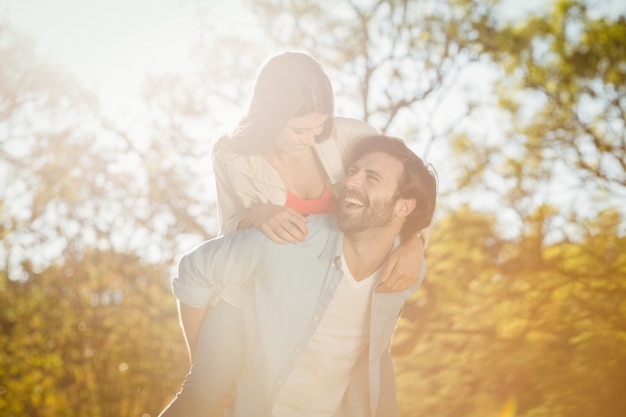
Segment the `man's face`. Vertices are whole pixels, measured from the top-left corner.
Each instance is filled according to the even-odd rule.
[[[340,229],[346,233],[352,233],[370,229],[384,227],[392,221],[395,207],[398,196],[396,195],[398,184],[403,172],[403,167],[401,162],[393,157],[381,152],[374,152],[363,155],[349,168],[343,185],[339,202],[338,223]]]

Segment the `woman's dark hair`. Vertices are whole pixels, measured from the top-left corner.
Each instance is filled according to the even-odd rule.
[[[250,154],[263,152],[271,148],[276,136],[291,118],[303,116],[316,112],[329,116],[321,133],[317,138],[318,142],[327,139],[331,132],[334,113],[334,98],[331,84],[321,65],[309,55],[299,52],[285,52],[270,59],[261,69],[257,77],[252,97],[246,114],[230,137],[230,145],[240,152]]]
[[[374,135],[361,139],[352,150],[348,167],[366,154],[377,152],[384,153],[402,162],[403,166],[403,173],[396,190],[397,198],[416,199],[416,207],[406,220],[400,233],[402,240],[415,234],[419,231],[429,226],[432,220],[436,201],[437,187],[437,175],[433,166],[425,163],[400,139],[382,135]]]

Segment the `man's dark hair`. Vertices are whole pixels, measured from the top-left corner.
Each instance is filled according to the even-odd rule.
[[[401,139],[383,135],[373,135],[360,140],[353,149],[349,161],[349,166],[365,155],[374,152],[381,152],[393,157],[402,162],[404,170],[397,187],[397,198],[416,199],[416,207],[406,220],[400,233],[401,238],[405,239],[415,234],[419,231],[429,226],[432,220],[436,201],[437,187],[437,177],[435,169],[432,165],[424,163]]]

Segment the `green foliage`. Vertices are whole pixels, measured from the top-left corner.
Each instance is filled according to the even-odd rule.
[[[85,254],[81,260],[68,260],[61,266],[54,266],[40,273],[29,272],[29,279],[24,282],[9,281],[4,273],[0,278],[0,318],[2,353],[0,360],[0,414],[7,417],[106,416],[139,416],[146,413],[155,415],[177,389],[187,369],[187,357],[177,319],[176,305],[167,288],[164,265],[144,265],[137,258],[112,252],[99,251]]]
[[[511,113],[511,127],[509,137],[523,146],[525,150],[514,157],[525,164],[533,156],[539,159],[540,170],[534,175],[530,172],[524,173],[527,177],[542,181],[559,175],[562,162],[572,174],[603,188],[608,188],[624,195],[626,184],[626,52],[623,46],[626,42],[626,16],[605,16],[594,14],[590,2],[575,0],[560,0],[553,3],[551,13],[546,16],[535,16],[520,24],[508,24],[498,28],[479,29],[485,50],[506,73],[500,84],[501,108]],[[535,105],[521,105],[530,101]]]
[[[626,239],[617,236],[616,228],[621,220],[612,213],[605,213],[589,227],[595,230],[580,243],[544,244],[541,231],[552,215],[547,209],[535,214],[535,227],[515,241],[502,240],[493,229],[491,216],[462,209],[439,221],[433,229],[433,235],[438,237],[428,248],[428,270],[426,283],[406,308],[394,349],[399,377],[399,394],[403,415],[471,416],[498,415],[511,397],[517,401],[517,416],[617,416],[623,413],[626,378],[622,371],[626,362]]]

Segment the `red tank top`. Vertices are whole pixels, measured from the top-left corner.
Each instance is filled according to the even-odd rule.
[[[311,199],[302,199],[292,193],[288,189],[285,206],[305,215],[311,214],[330,213],[335,213],[337,210],[337,198],[331,193],[329,188],[326,188],[323,194],[319,197]]]

